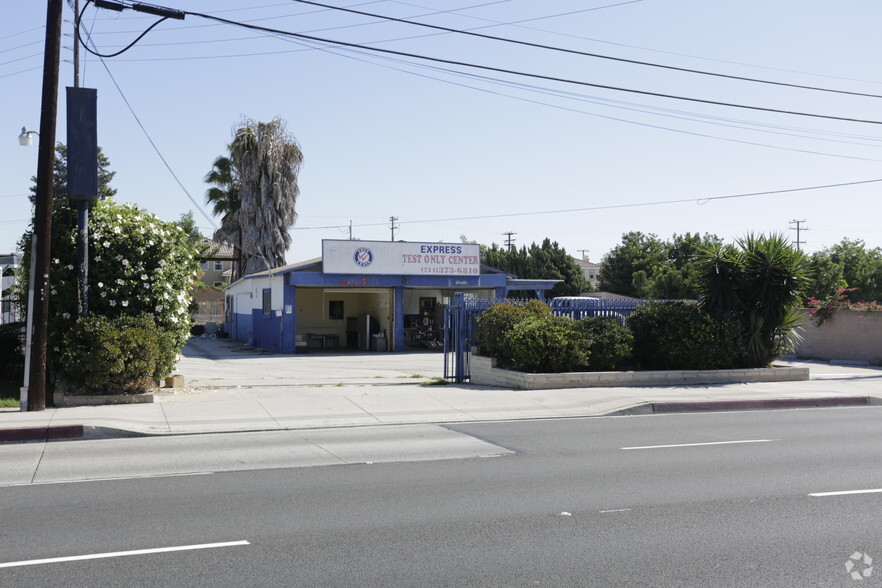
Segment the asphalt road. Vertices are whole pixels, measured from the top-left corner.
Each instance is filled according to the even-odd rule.
[[[193,471],[181,471],[185,450],[156,444],[154,439],[115,440],[119,454],[98,448],[109,441],[65,442],[69,479],[0,487],[0,586],[856,586],[882,586],[882,569],[863,556],[882,559],[882,493],[828,494],[882,489],[882,408],[863,408],[483,423],[447,427],[445,433],[388,431],[386,441],[326,438],[327,448],[358,447],[358,455],[332,466],[302,462],[295,451],[286,465],[271,458],[291,443],[239,433],[222,441],[237,446],[236,458],[210,472],[191,456]],[[414,433],[443,440],[434,453],[415,455],[407,449]],[[147,460],[177,472],[164,476],[162,467],[134,468],[131,464],[159,451],[168,451],[168,460]],[[0,446],[0,464],[8,465],[25,446]],[[102,456],[80,472],[80,446]],[[100,474],[127,471],[146,477],[99,480]],[[202,436],[189,438],[197,454],[211,452]],[[84,556],[95,558],[37,563],[32,560]],[[182,550],[129,554],[119,552],[170,548]],[[57,444],[35,445],[46,455]],[[410,454],[411,461],[398,461],[395,453]],[[857,584],[850,573],[867,574]]]

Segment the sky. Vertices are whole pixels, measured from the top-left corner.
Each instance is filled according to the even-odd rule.
[[[537,47],[434,29],[292,1],[166,0],[163,6],[364,47],[359,48],[252,30],[195,16],[161,22],[121,55],[102,59],[81,50],[81,86],[98,89],[98,140],[115,173],[116,201],[133,203],[168,221],[190,211],[206,237],[220,224],[205,203],[205,177],[243,119],[283,119],[305,154],[288,263],[319,257],[323,238],[389,241],[392,237],[404,241],[504,243],[510,237],[517,247],[550,238],[574,256],[598,261],[630,231],[650,232],[665,240],[683,233],[712,233],[729,242],[747,233],[780,233],[796,242],[798,219],[800,248],[814,252],[849,238],[882,247],[878,197],[882,190],[882,37],[878,33],[882,4],[876,1],[754,0],[726,3],[697,0],[432,0],[394,1],[324,0],[328,5],[544,46]],[[23,125],[39,131],[46,2],[17,2],[7,5],[0,27],[0,131],[0,253],[12,252],[33,215],[27,196],[37,165],[37,143],[26,149],[15,140]],[[158,19],[135,11],[113,12],[88,5],[81,24],[91,48],[104,55],[121,51]],[[71,7],[65,4],[57,140],[65,142],[64,87],[73,84]],[[445,60],[454,64],[370,51],[371,47]]]

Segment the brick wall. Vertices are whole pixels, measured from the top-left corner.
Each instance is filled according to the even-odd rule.
[[[882,365],[882,312],[860,312],[847,310],[835,311],[833,317],[825,322],[819,327],[814,326],[808,318],[808,311],[804,309],[805,323],[801,333],[804,339],[796,351],[796,357],[804,359],[865,361],[875,365]]]

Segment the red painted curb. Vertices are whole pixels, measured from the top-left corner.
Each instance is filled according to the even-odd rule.
[[[82,438],[84,435],[84,429],[83,425],[66,425],[64,426],[54,426],[0,429],[0,442],[29,441]]]
[[[732,410],[750,410],[829,407],[856,406],[867,406],[871,405],[869,397],[826,397],[822,398],[798,398],[755,400],[709,401],[696,401],[674,402],[651,403],[653,412],[657,414],[684,412],[719,411]]]

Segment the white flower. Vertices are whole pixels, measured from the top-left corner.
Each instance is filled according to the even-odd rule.
[[[142,274],[141,276],[141,280],[145,281],[149,279],[147,274]]]
[[[104,286],[103,282],[98,282],[97,285],[99,288],[103,288]]]
[[[115,300],[111,300],[110,299],[109,304],[111,307],[115,307],[116,305],[117,304]]]
[[[116,282],[119,285],[124,285],[125,281],[121,279],[117,279]]]
[[[75,267],[71,264],[70,264],[65,267],[69,270],[73,270],[74,268]]]
[[[127,300],[125,300],[121,302],[121,303],[123,307],[127,307],[129,303]]]
[[[175,316],[171,316],[170,319],[173,323],[177,323],[178,321],[178,320]]]
[[[127,266],[129,265],[129,261],[127,259],[123,259],[121,260],[122,264]]]
[[[66,312],[62,314],[62,316],[64,319],[68,319],[70,318],[70,314]]]
[[[162,311],[164,307],[161,305],[156,305],[155,307],[155,311],[157,312],[161,312]]]
[[[101,261],[102,257],[100,256],[95,256],[94,261],[99,262]]]
[[[105,240],[103,243],[102,243],[105,248],[109,248],[111,244],[110,243],[110,242]]]
[[[101,297],[104,298],[106,297],[107,293],[103,291],[100,294]]]
[[[113,228],[113,232],[116,234],[120,234],[121,232],[120,226],[119,228],[118,226]]]
[[[53,295],[57,295],[57,290],[53,289],[51,291],[52,296]]]

